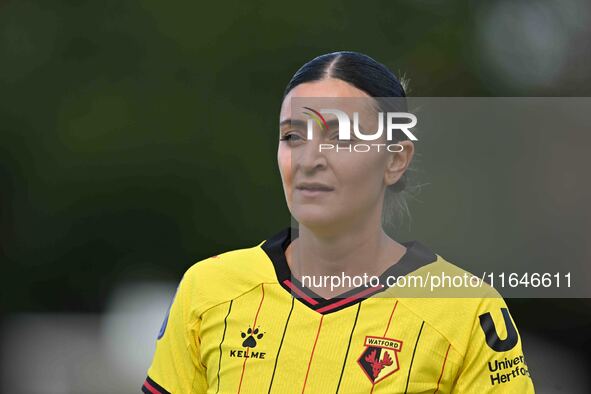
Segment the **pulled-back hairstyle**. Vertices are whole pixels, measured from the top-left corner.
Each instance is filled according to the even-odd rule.
[[[316,81],[328,78],[339,79],[349,83],[373,97],[406,97],[405,89],[400,81],[387,67],[364,54],[350,51],[341,51],[322,55],[315,58],[305,64],[297,71],[289,82],[283,94],[283,99],[294,88],[303,83]]]
[[[406,111],[406,101],[405,82],[398,79],[390,69],[365,54],[351,51],[340,51],[321,55],[311,60],[298,69],[285,88],[283,95],[283,99],[297,86],[303,83],[318,81],[329,78],[339,79],[348,83],[363,91],[372,97],[377,98],[377,104],[384,112],[391,111]],[[405,214],[410,216],[406,199],[408,178],[408,168],[401,178],[394,184],[386,188],[382,218],[382,224],[385,229],[394,230],[402,221]],[[394,136],[398,141],[408,139],[402,132]],[[394,101],[394,108],[391,100],[385,100],[385,98],[403,98],[404,99]]]

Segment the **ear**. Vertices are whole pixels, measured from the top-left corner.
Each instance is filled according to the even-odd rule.
[[[388,159],[384,176],[386,187],[396,183],[400,179],[411,163],[414,153],[414,144],[409,140],[405,140],[396,143],[404,148],[399,152],[388,152]]]

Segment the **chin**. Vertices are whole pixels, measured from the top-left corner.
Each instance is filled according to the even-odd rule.
[[[292,215],[300,225],[311,229],[318,228],[329,228],[337,225],[337,218],[333,213],[332,215],[326,207],[301,207],[293,210]]]

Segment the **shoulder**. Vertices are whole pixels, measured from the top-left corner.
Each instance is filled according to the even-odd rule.
[[[394,290],[401,304],[436,330],[440,332],[460,354],[466,354],[473,333],[477,332],[483,318],[503,319],[508,312],[506,303],[500,294],[492,287],[471,273],[437,255],[437,259],[432,263],[424,266],[406,276],[407,281],[413,278],[415,286],[402,288]]]
[[[196,262],[185,272],[181,281],[193,310],[199,315],[215,306],[238,297],[263,283],[276,282],[276,276],[272,264],[261,247],[264,241],[255,246],[228,251]]]

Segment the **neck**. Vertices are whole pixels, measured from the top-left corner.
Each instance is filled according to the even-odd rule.
[[[347,226],[341,226],[330,231],[320,231],[300,225],[298,238],[292,241],[286,251],[286,258],[292,273],[300,282],[305,275],[313,278],[328,277],[338,278],[355,276],[362,277],[379,276],[389,267],[398,261],[406,251],[405,247],[392,239],[384,232],[380,225],[373,221]],[[328,286],[312,287],[315,292],[326,299],[354,287],[343,285],[331,288],[329,278]]]

